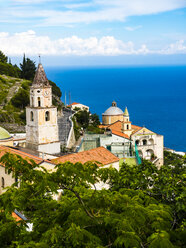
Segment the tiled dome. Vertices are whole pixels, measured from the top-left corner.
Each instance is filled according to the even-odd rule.
[[[103,114],[104,115],[108,116],[123,115],[123,111],[119,108],[117,106],[115,101],[113,101],[112,104],[112,106],[107,109]]]

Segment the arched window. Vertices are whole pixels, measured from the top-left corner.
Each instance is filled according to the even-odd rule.
[[[47,111],[45,113],[45,121],[49,121],[50,119],[50,113],[51,112]]]
[[[38,98],[38,107],[42,106],[41,105],[41,100],[39,96]]]
[[[154,144],[154,140],[152,139],[153,138],[149,139],[149,144],[152,145]]]
[[[2,188],[6,187],[5,186],[5,181],[3,176],[1,180]]]
[[[129,129],[129,125],[127,123],[127,131]]]
[[[139,145],[139,140],[137,140],[135,141],[136,145]]]
[[[144,139],[143,141],[143,145],[147,145],[147,140]]]
[[[33,121],[34,121],[34,118],[32,110],[30,113],[30,120]]]

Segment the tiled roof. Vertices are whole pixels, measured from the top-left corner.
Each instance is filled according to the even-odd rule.
[[[122,137],[123,137],[127,139],[129,139],[129,136],[128,135],[118,131],[112,130],[112,134]]]
[[[112,133],[118,136],[127,138],[128,140],[129,138],[129,136],[128,135],[123,133],[122,130],[122,122],[119,120],[113,123],[114,124],[106,125],[99,125],[99,128],[106,128],[110,129]]]
[[[37,164],[39,164],[44,160],[36,156],[23,152],[22,151],[7,147],[3,146],[0,146],[0,158],[5,154],[8,152],[12,154],[18,155],[22,157],[24,159],[35,160],[33,161]]]
[[[71,104],[68,106],[75,105],[79,104],[81,103],[77,103],[75,102]]]
[[[132,130],[133,130],[132,134],[133,134],[140,130],[141,129],[143,128],[135,125],[131,125]]]
[[[122,130],[122,126],[123,122],[122,122],[118,120],[119,121],[117,121],[114,123],[108,126],[108,128],[110,128],[113,134],[123,137],[127,138],[128,140],[129,138],[129,136],[128,135],[123,133]]]
[[[114,155],[104,147],[100,147],[86,151],[81,152],[63,156],[52,160],[50,161],[55,164],[64,163],[68,161],[72,163],[81,162],[81,163],[85,163],[89,161],[94,162],[98,162],[104,165],[105,165],[120,161],[119,160],[119,158]]]

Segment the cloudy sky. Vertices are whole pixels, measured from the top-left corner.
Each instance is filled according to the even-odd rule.
[[[53,63],[59,64],[61,60],[71,63],[73,61],[84,61],[91,57],[94,63],[113,61],[120,63],[130,61],[134,63],[138,61],[153,63],[154,60],[158,61],[158,59],[167,63],[186,63],[186,0],[0,0],[0,49],[9,56],[14,58],[22,56],[24,52],[28,56],[33,57],[39,54],[48,61],[48,64]]]

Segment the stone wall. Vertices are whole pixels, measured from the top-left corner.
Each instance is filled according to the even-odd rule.
[[[0,123],[0,126],[4,128],[10,133],[25,133],[26,129],[25,126],[17,124],[18,123]]]

